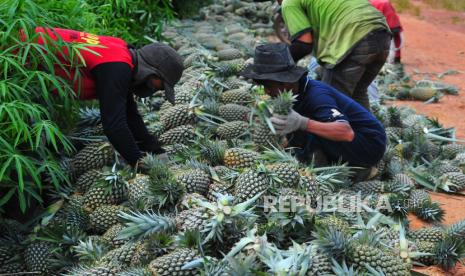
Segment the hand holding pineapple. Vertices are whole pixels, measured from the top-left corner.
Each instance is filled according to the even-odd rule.
[[[295,111],[292,108],[289,114],[285,115],[274,114],[272,118],[270,119],[278,135],[286,135],[290,133],[294,132],[298,130],[306,130],[309,119],[299,114]]]

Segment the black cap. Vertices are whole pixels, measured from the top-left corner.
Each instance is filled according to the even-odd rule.
[[[248,78],[258,80],[269,80],[290,83],[297,82],[303,75],[307,73],[307,70],[296,65],[292,57],[287,44],[283,43],[275,43],[271,44],[268,44],[257,46],[255,50],[254,63],[245,68],[241,73],[242,76]]]

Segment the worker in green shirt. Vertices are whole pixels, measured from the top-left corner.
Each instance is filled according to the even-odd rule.
[[[292,56],[296,62],[307,55],[313,53],[322,67],[322,81],[351,97],[369,110],[369,103],[367,88],[376,77],[383,66],[389,54],[391,35],[384,16],[366,0],[278,0],[282,7],[282,14],[290,34],[292,43],[290,49]]]

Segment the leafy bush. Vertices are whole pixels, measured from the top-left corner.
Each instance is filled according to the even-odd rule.
[[[60,119],[64,125],[69,118],[63,114],[72,114],[74,103],[74,94],[69,84],[64,80],[54,75],[54,64],[59,64],[58,56],[61,51],[66,50],[70,53],[69,64],[75,69],[80,63],[77,53],[83,46],[66,44],[61,41],[40,45],[36,42],[39,35],[34,32],[37,25],[46,26],[51,23],[48,12],[29,0],[4,0],[0,5],[0,22],[2,31],[0,35],[0,65],[2,78],[0,84],[0,185],[1,191],[0,206],[5,205],[15,194],[19,201],[20,209],[24,212],[32,199],[42,202],[41,193],[43,189],[43,175],[50,175],[51,183],[56,187],[67,180],[55,158],[55,154],[61,151],[68,153],[72,151],[72,146],[60,129],[56,122]],[[57,96],[53,96],[49,91],[56,91]]]

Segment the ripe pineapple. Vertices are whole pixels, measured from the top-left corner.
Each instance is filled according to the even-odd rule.
[[[186,264],[201,257],[201,256],[196,250],[185,248],[179,248],[166,255],[157,258],[150,262],[149,267],[150,272],[154,275],[170,275],[177,276],[198,275],[199,273],[197,269],[193,269],[183,270],[182,267]]]
[[[307,271],[306,276],[323,275],[329,275],[333,274],[332,265],[332,264],[331,260],[329,256],[321,252],[314,250],[311,255],[311,264],[310,269]]]
[[[361,192],[363,196],[364,195],[377,194],[384,193],[385,191],[386,183],[382,181],[377,180],[373,180],[371,181],[365,181],[357,183],[352,186],[352,189],[357,192]]]
[[[103,175],[101,171],[96,169],[92,169],[82,174],[76,181],[75,185],[78,191],[84,193],[89,190],[92,186],[94,186],[101,180]]]
[[[221,139],[229,140],[237,138],[244,136],[247,132],[249,127],[248,123],[247,123],[243,121],[231,121],[222,124],[217,127],[216,131],[216,135]]]
[[[441,147],[441,154],[443,158],[448,159],[454,159],[458,154],[463,153],[465,152],[465,145],[461,144],[446,144]]]
[[[340,232],[346,234],[350,233],[350,224],[345,220],[341,218],[334,215],[330,215],[332,216],[328,216],[321,218],[317,218],[315,221],[315,225],[321,227],[327,228],[331,228]]]
[[[35,241],[28,245],[24,253],[24,258],[27,269],[32,272],[38,272],[42,274],[51,273],[50,264],[51,266],[50,259],[52,256],[52,243],[43,241]]]
[[[259,154],[253,151],[241,148],[231,148],[225,150],[223,159],[225,166],[236,169],[244,168],[248,168],[252,166],[257,162],[258,155]]]
[[[439,227],[431,227],[429,228],[424,228],[417,230],[411,231],[407,233],[407,237],[418,242],[423,241],[431,242],[436,243],[442,240],[445,236],[445,232],[443,228]]]
[[[390,252],[386,252],[381,249],[365,244],[353,243],[350,247],[348,257],[351,262],[362,269],[365,268],[365,265],[368,265],[377,270],[384,273],[386,275],[403,275],[407,276],[411,274],[407,266],[399,256],[397,256]]]
[[[256,123],[252,130],[252,139],[255,145],[259,148],[264,148],[275,147],[279,145],[280,144],[280,140],[279,136],[276,135],[272,133],[272,132],[267,125],[260,123]]]
[[[209,189],[210,183],[210,176],[201,169],[193,169],[191,170],[183,171],[177,174],[176,178],[179,183],[183,184],[186,188],[186,193],[198,193],[202,195],[206,195]]]
[[[102,259],[98,262],[100,266],[107,267],[111,267],[116,266],[120,268],[125,268],[129,266],[134,255],[139,242],[135,243],[136,242],[128,242],[119,247],[114,249],[110,251],[102,257]]]
[[[173,128],[192,123],[194,120],[194,114],[188,104],[179,104],[181,105],[176,105],[164,111],[163,112],[160,120],[164,126],[165,130],[169,130]]]
[[[115,205],[103,205],[98,207],[91,213],[89,217],[90,223],[90,229],[97,233],[103,233],[111,227],[119,222],[119,212],[125,211],[126,207]]]
[[[148,191],[149,185],[151,181],[150,177],[148,175],[138,174],[134,178],[128,181],[127,186],[127,193],[128,201],[132,204],[136,204],[136,203],[141,201],[145,195],[146,196],[149,192]]]
[[[231,60],[242,58],[242,52],[236,49],[232,48],[228,49],[225,49],[217,52],[218,59],[222,61]]]
[[[297,167],[291,163],[279,163],[275,164],[271,164],[266,167],[275,175],[277,184],[280,187],[284,187],[293,188],[297,187],[300,181],[300,175]]]
[[[387,136],[390,141],[397,141],[402,140],[403,136],[403,129],[399,127],[386,127],[385,130]]]
[[[413,181],[411,177],[403,173],[399,173],[394,175],[393,182],[400,185],[403,185],[410,188],[410,189],[414,189],[415,187],[415,182]]]
[[[160,140],[163,144],[167,145],[178,144],[176,143],[183,144],[188,144],[191,140],[195,139],[195,128],[191,125],[182,125],[171,129],[164,133],[160,136]]]
[[[244,105],[249,103],[252,101],[252,97],[249,91],[245,89],[241,88],[237,89],[235,89],[226,91],[222,93],[220,97],[220,101],[224,104],[237,104]]]
[[[104,143],[96,142],[88,145],[76,154],[72,161],[72,165],[75,171],[75,175],[79,176],[88,171],[93,169],[100,168],[113,162],[115,157],[115,153],[112,147],[109,143],[105,142]]]
[[[175,94],[175,105],[177,106],[185,104],[189,104],[193,98],[194,94],[190,91],[192,90],[184,89]]]
[[[249,115],[251,111],[248,107],[236,104],[235,104],[229,103],[231,104],[225,104],[218,107],[218,112],[220,117],[227,121],[247,121]]]

